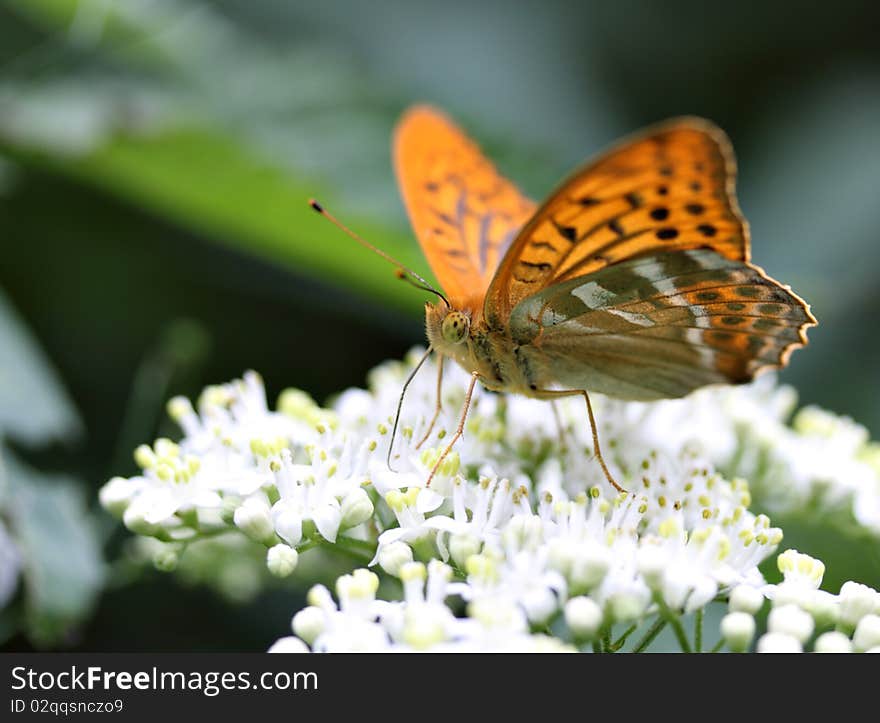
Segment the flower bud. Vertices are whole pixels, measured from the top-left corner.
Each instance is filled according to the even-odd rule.
[[[848,580],[842,585],[839,596],[839,620],[842,625],[849,630],[853,630],[864,615],[880,612],[880,593],[868,586]]]
[[[405,616],[405,621],[402,635],[404,642],[416,649],[424,650],[445,640],[446,636],[446,626],[450,617],[444,614],[445,609],[438,606],[418,604],[407,608]]]
[[[734,652],[741,653],[747,651],[754,637],[756,627],[754,618],[745,611],[735,611],[725,615],[720,624],[721,634],[730,649]]]
[[[309,653],[309,649],[303,641],[298,638],[291,636],[286,636],[278,640],[271,646],[267,652],[272,653]]]
[[[831,631],[822,634],[817,638],[814,644],[814,652],[819,653],[848,653],[852,652],[853,647],[852,643],[848,637],[839,631]]]
[[[131,504],[125,511],[123,515],[123,521],[126,527],[132,532],[139,535],[148,536],[155,536],[162,531],[161,525],[148,521],[146,517],[148,512],[144,505],[136,504]]]
[[[462,534],[454,534],[450,537],[448,545],[451,557],[460,568],[464,568],[469,557],[480,552],[482,545],[479,539],[468,533]]]
[[[256,496],[245,499],[241,506],[234,511],[234,524],[254,541],[265,544],[274,534],[269,505],[265,500]]]
[[[611,566],[611,551],[607,548],[596,544],[582,543],[573,546],[571,562],[570,581],[573,592],[585,592],[591,590],[602,582]]]
[[[861,619],[856,627],[853,637],[853,643],[856,650],[865,651],[875,647],[880,646],[880,616],[874,614],[870,614],[865,616]]]
[[[172,545],[162,545],[162,547],[155,552],[153,556],[153,564],[156,569],[162,572],[173,572],[176,568],[179,562],[179,555],[177,549]]]
[[[566,622],[576,640],[590,640],[595,637],[603,622],[603,612],[600,606],[590,598],[581,596],[570,599],[565,605],[564,612]]]
[[[790,604],[772,608],[768,617],[768,632],[785,634],[796,639],[802,644],[812,635],[814,628],[813,618],[806,612],[797,606]]]
[[[757,652],[762,653],[801,653],[803,650],[801,643],[798,639],[783,633],[768,632],[759,639],[757,645]]]
[[[356,526],[367,520],[373,515],[374,509],[373,504],[365,490],[359,487],[351,491],[343,500],[341,506],[341,529],[347,529]]]
[[[114,477],[101,487],[99,494],[99,500],[102,506],[106,510],[113,515],[121,518],[128,507],[136,491],[137,487],[129,480],[121,477]]]
[[[762,608],[764,601],[764,597],[758,589],[750,585],[741,584],[736,586],[731,592],[729,602],[729,607],[732,612],[742,612],[751,615],[755,615]]]
[[[295,549],[285,544],[280,543],[271,547],[267,552],[267,566],[271,574],[277,577],[281,578],[289,576],[295,570],[298,560],[298,554]]]
[[[279,502],[272,508],[272,515],[275,533],[290,546],[296,546],[301,542],[303,535],[303,520],[300,512],[292,505]]]
[[[413,551],[405,542],[397,541],[384,546],[380,548],[378,555],[378,563],[387,574],[398,577],[403,566],[413,561]]]
[[[616,622],[629,622],[634,621],[641,617],[645,610],[648,602],[647,595],[639,595],[633,591],[622,591],[612,594],[609,598],[608,603],[612,619]]]
[[[295,614],[292,620],[292,629],[295,634],[309,645],[312,645],[317,638],[325,630],[325,615],[321,608],[311,605],[302,609]]]
[[[654,545],[647,545],[638,550],[637,557],[637,567],[645,582],[651,590],[656,591],[660,590],[663,586],[665,572],[668,565],[668,558],[658,546]]]

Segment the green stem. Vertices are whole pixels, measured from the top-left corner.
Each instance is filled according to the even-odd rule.
[[[695,652],[700,653],[702,652],[703,624],[703,608],[698,608],[695,613],[694,630],[694,646]]]
[[[612,652],[611,645],[611,640],[610,627],[605,633],[602,638],[602,646],[603,652]]]
[[[634,623],[614,642],[611,645],[611,652],[616,652],[622,648],[625,643],[627,639],[638,627],[638,623]]]
[[[672,627],[680,646],[681,650],[686,653],[691,653],[692,651],[688,638],[681,621],[680,617],[671,611],[661,596],[658,593],[655,598],[660,610],[661,614]]]
[[[603,652],[600,642],[597,638],[596,640],[594,640],[592,644],[593,648],[593,652],[598,654]]]
[[[323,547],[340,552],[366,564],[372,559],[375,553],[375,544],[371,542],[357,539],[341,536],[337,538],[335,543],[323,542],[320,543]]]
[[[720,651],[724,644],[724,640],[722,637],[713,647],[710,651],[712,653],[717,653]]]
[[[667,624],[667,621],[664,617],[660,616],[632,650],[633,653],[640,653],[647,649],[648,647],[664,628]]]

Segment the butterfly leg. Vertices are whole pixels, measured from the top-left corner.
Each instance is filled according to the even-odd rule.
[[[394,442],[399,424],[404,398],[408,387],[419,370],[432,352],[432,348],[429,346],[425,353],[420,359],[410,373],[403,385],[399,398],[387,455],[386,462],[389,470],[395,471],[391,465],[391,461]]]
[[[445,356],[438,354],[438,368],[436,392],[436,407],[432,418],[424,435],[415,447],[416,450],[420,449],[429,436],[437,420],[442,409],[442,403],[441,394],[444,357]]]
[[[429,487],[432,480],[444,460],[448,455],[457,441],[462,436],[473,393],[476,383],[480,377],[479,373],[473,372],[471,376],[471,380],[466,395],[458,427],[452,439],[436,461],[429,475],[425,486]]]
[[[594,450],[597,459],[606,478],[611,485],[620,492],[626,493],[625,489],[617,483],[608,468],[605,462],[600,449],[597,427],[589,396],[586,390],[537,390],[530,393],[533,397],[551,400],[568,396],[581,395],[585,400],[590,423]]]

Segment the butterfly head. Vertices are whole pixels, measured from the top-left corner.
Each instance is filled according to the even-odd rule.
[[[452,309],[445,304],[436,304],[426,303],[426,331],[430,344],[441,353],[447,353],[455,356],[454,349],[465,342],[468,338],[470,331],[470,318],[468,314],[462,311]]]

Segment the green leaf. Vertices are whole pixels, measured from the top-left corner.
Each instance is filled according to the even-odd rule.
[[[313,194],[326,198],[318,185],[302,181],[260,159],[223,132],[201,128],[171,130],[149,137],[119,137],[84,157],[52,160],[57,169],[127,197],[168,217],[241,250],[254,253],[303,274],[321,275],[337,284],[373,296],[379,296],[402,309],[421,309],[412,290],[395,280],[391,265],[366,251],[309,208],[308,200]],[[350,224],[405,264],[425,268],[414,243],[401,234],[395,234],[365,221],[351,220]]]
[[[410,234],[405,234],[390,172],[388,141],[395,110],[384,106],[381,92],[366,90],[360,69],[337,60],[316,45],[300,44],[294,49],[271,48],[214,9],[190,2],[150,4],[141,8],[110,4],[99,7],[61,0],[9,4],[61,42],[56,44],[53,63],[59,70],[76,47],[91,60],[37,82],[11,72],[0,78],[0,140],[14,159],[69,175],[147,208],[205,236],[288,267],[302,275],[311,275],[416,314],[422,309],[415,292],[396,281],[389,263],[373,256],[312,211],[307,202],[313,195],[344,217],[349,226],[405,264],[423,270],[427,267]],[[88,43],[83,42],[77,27],[95,25]],[[184,10],[199,19],[190,23],[180,16]],[[106,62],[115,64],[115,74],[106,73]],[[335,184],[341,192],[327,192]]]
[[[81,431],[81,423],[66,392],[58,380],[48,360],[0,290],[0,437],[7,435],[32,447],[52,439],[69,438]]]
[[[3,456],[8,496],[6,501],[10,529],[19,547],[23,562],[25,621],[29,637],[38,645],[51,645],[69,632],[70,627],[88,616],[103,585],[104,571],[100,548],[92,519],[87,510],[85,497],[78,482],[67,476],[43,474],[27,466],[5,450]]]

